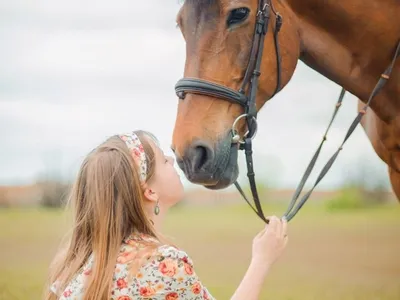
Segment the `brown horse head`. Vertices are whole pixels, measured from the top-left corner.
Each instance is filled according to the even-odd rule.
[[[260,0],[186,0],[177,17],[177,21],[186,42],[186,59],[184,77],[196,78],[216,83],[238,91],[243,81],[251,54],[257,16]],[[211,189],[219,189],[227,187],[235,181],[238,175],[237,157],[238,144],[232,142],[232,125],[236,118],[244,113],[243,107],[238,104],[216,97],[193,93],[188,93],[183,99],[179,100],[178,111],[174,130],[172,147],[175,152],[178,164],[191,182],[203,185]],[[276,0],[276,8],[272,7],[272,11],[278,10],[284,17],[278,40],[281,60],[281,73],[280,90],[284,87],[292,76],[300,54],[300,45],[298,33],[293,25],[292,12]],[[255,109],[259,110],[277,89],[277,57],[274,33],[276,14],[271,14],[268,24],[269,29],[265,37]],[[238,129],[242,137],[246,130],[245,122],[238,122]],[[268,5],[271,0],[265,0]]]

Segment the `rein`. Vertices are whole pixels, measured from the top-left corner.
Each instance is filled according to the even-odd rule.
[[[244,109],[245,113],[236,118],[232,126],[232,143],[239,143],[239,150],[244,150],[247,168],[247,173],[254,202],[254,207],[250,202],[237,181],[234,184],[241,195],[261,220],[268,224],[269,220],[265,216],[259,198],[256,185],[252,152],[252,142],[257,132],[257,119],[256,98],[259,80],[265,37],[268,32],[271,11],[275,16],[275,24],[273,32],[277,65],[277,86],[270,98],[280,91],[281,87],[281,59],[278,36],[283,21],[281,16],[273,7],[271,0],[259,0],[253,42],[248,65],[240,89],[237,91],[228,87],[198,78],[183,78],[179,80],[175,86],[175,90],[178,97],[182,100],[185,98],[185,94],[189,93],[200,94],[218,98],[241,105]],[[379,92],[384,86],[389,79],[397,58],[400,56],[400,40],[391,63],[381,75],[366,104],[356,117],[350,126],[341,145],[328,161],[322,169],[317,179],[311,189],[299,200],[300,195],[308,178],[314,167],[324,143],[327,139],[327,135],[341,105],[346,92],[344,88],[342,88],[331,119],[320,144],[310,162],[301,180],[298,185],[287,209],[283,216],[288,222],[294,217],[309,198],[316,187],[324,177],[332,166],[346,142],[362,119],[370,105],[371,101]],[[241,139],[236,128],[237,122],[243,118],[247,119],[246,120],[248,130]]]

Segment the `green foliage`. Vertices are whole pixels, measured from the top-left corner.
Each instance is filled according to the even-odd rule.
[[[342,190],[339,194],[326,202],[326,207],[329,211],[342,210],[349,210],[365,208],[366,204],[359,189],[351,187],[347,187]]]
[[[352,210],[363,209],[385,204],[388,198],[387,193],[384,189],[380,189],[366,190],[361,187],[355,186],[347,186],[340,191],[336,196],[326,202],[326,207],[329,211],[344,210]]]

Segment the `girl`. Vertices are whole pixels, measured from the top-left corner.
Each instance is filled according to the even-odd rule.
[[[84,160],[81,167],[70,198],[74,220],[72,234],[65,248],[54,260],[50,269],[49,287],[46,291],[45,299],[119,300],[142,299],[214,299],[210,293],[197,276],[191,258],[182,250],[170,244],[160,233],[163,219],[169,208],[178,202],[183,198],[183,187],[174,166],[173,158],[165,156],[159,147],[156,138],[148,132],[137,131],[126,134],[113,136],[93,150]],[[271,266],[281,254],[287,243],[287,221],[272,217],[269,225],[254,238],[251,263],[241,283],[231,299],[258,299],[262,284]]]

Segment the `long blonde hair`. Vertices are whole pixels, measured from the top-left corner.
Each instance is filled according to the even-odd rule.
[[[50,291],[50,285],[57,281],[57,288],[59,292],[63,291],[70,281],[83,266],[91,255],[95,253],[92,272],[85,286],[85,293],[84,300],[105,300],[110,298],[112,278],[117,258],[122,241],[134,232],[138,232],[149,235],[160,240],[144,208],[144,196],[142,190],[137,167],[125,143],[117,136],[113,136],[92,151],[84,160],[72,189],[69,204],[72,210],[73,220],[73,226],[72,233],[62,251],[55,258],[50,268],[49,281],[45,291],[45,300],[54,300],[59,297]],[[134,131],[142,142],[147,158],[148,167],[147,181],[151,180],[154,173],[155,162],[154,153],[148,138],[156,142],[152,134],[142,131]]]

